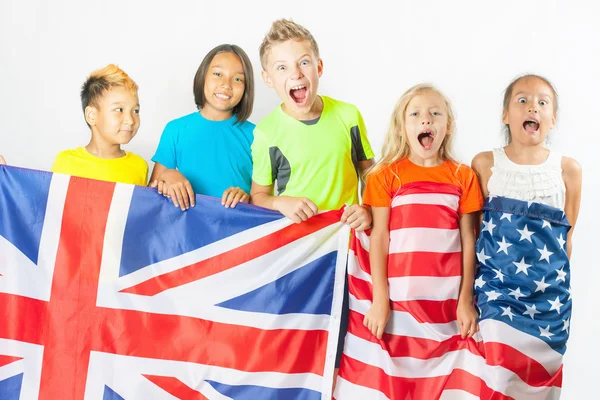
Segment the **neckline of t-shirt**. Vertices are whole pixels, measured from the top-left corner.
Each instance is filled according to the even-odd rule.
[[[542,163],[538,164],[520,164],[516,163],[510,159],[508,155],[507,155],[504,147],[501,147],[500,150],[502,153],[504,157],[508,162],[511,165],[518,168],[542,168],[546,166],[550,161],[553,152],[550,150],[548,150],[549,152],[547,157]]]
[[[223,120],[214,120],[208,119],[201,114],[200,111],[198,111],[193,114],[196,114],[200,119],[200,120],[215,124],[227,124],[231,125],[235,124],[236,120],[236,116],[234,113],[230,118]]]
[[[409,157],[406,157],[402,160],[405,160],[411,165],[417,168],[420,168],[430,170],[443,167],[448,163],[451,161],[449,160],[442,160],[444,161],[440,164],[435,166],[428,167],[426,166],[422,166],[415,163],[410,160]]]
[[[311,124],[306,124],[303,120],[299,120],[293,117],[286,113],[283,109],[283,103],[281,103],[278,107],[279,112],[288,118],[297,122],[303,126],[308,127],[312,127],[319,126],[319,125],[323,119],[323,117],[325,114],[326,105],[325,96],[319,95],[316,96],[320,97],[323,102],[323,108],[320,115],[318,117],[311,120],[304,120],[309,122],[318,119],[317,123]]]
[[[86,156],[87,157],[104,162],[113,162],[118,160],[122,160],[129,157],[130,153],[125,150],[121,149],[125,154],[121,157],[113,158],[105,158],[99,157],[91,153],[87,150],[86,146],[81,146],[80,149],[83,149],[82,150]]]

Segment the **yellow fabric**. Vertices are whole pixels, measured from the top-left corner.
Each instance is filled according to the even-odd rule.
[[[56,158],[52,168],[52,172],[105,181],[132,184],[143,186],[147,185],[148,166],[146,162],[142,157],[127,151],[125,156],[114,159],[106,159],[97,157],[91,154],[83,146],[75,149],[67,150],[60,152]]]

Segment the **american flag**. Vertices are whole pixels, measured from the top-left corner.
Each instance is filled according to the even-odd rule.
[[[7,399],[308,399],[330,398],[349,233],[339,221],[340,211],[322,213],[297,226],[278,213],[243,204],[225,210],[218,199],[199,196],[196,207],[183,213],[152,189],[0,166],[0,398]]]
[[[566,237],[570,227],[563,211],[540,203],[522,201],[491,195],[484,206],[484,214],[480,237],[476,246],[479,271],[475,284],[478,305],[481,315],[480,327],[487,370],[495,372],[487,375],[490,386],[494,386],[505,398],[526,399],[559,399],[562,382],[562,361],[569,333],[572,303],[570,291],[570,276],[569,261],[566,254]]]
[[[377,340],[363,324],[363,318],[372,303],[372,290],[369,260],[369,236],[355,233],[349,254],[350,321],[335,396],[337,400],[356,399],[403,399],[419,400],[442,399],[549,399],[558,397],[563,353],[570,317],[569,269],[564,247],[568,227],[562,211],[538,204],[498,198],[486,202],[481,235],[476,247],[480,267],[475,286],[481,314],[481,331],[471,339],[460,339],[456,313],[462,264],[457,208],[461,189],[450,185],[418,182],[403,186],[393,200],[390,216],[390,245],[388,269],[392,314],[382,340]]]
[[[403,186],[393,199],[390,215],[390,239],[388,263],[389,288],[392,313],[382,339],[378,340],[363,324],[364,315],[372,304],[372,289],[369,259],[369,238],[364,234],[356,234],[351,246],[349,258],[350,320],[335,396],[337,400],[354,399],[426,399],[451,398],[464,392],[464,386],[480,382],[471,362],[482,363],[474,340],[461,340],[456,319],[456,310],[462,266],[458,208],[461,189],[454,185],[429,182],[415,182]]]

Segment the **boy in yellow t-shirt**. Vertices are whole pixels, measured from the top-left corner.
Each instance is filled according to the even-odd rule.
[[[102,69],[92,72],[82,86],[81,93],[82,106],[86,122],[91,130],[91,139],[87,146],[60,152],[53,163],[52,172],[99,180],[140,185],[146,186],[147,182],[148,165],[143,158],[133,153],[122,150],[121,145],[129,143],[136,134],[140,124],[139,112],[140,108],[137,92],[138,86],[125,72],[115,65],[110,64]]]

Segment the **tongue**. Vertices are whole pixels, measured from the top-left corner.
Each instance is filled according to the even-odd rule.
[[[305,99],[307,90],[305,88],[302,89],[294,90],[291,91],[292,98],[293,96],[294,101],[298,102],[302,102]]]
[[[432,145],[433,141],[434,140],[432,136],[428,135],[421,138],[420,137],[420,142],[423,147],[429,147]]]
[[[538,130],[539,126],[540,125],[534,122],[526,122],[524,125],[525,129],[529,132],[532,133],[534,133]]]

